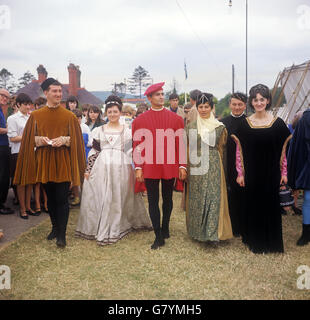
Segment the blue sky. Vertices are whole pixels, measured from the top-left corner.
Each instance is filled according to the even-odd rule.
[[[81,83],[88,91],[103,90],[110,90],[113,82],[120,82],[132,75],[134,68],[140,65],[148,70],[154,82],[166,81],[165,89],[170,91],[173,79],[176,79],[179,91],[197,89],[209,92],[220,98],[231,90],[231,68],[234,63],[236,71],[236,90],[245,91],[245,0],[233,0],[233,6],[229,9],[228,0],[129,0],[87,0],[52,0],[0,0],[0,5],[8,5],[11,16],[10,29],[0,29],[0,68],[5,67],[18,78],[27,70],[36,75],[36,68],[40,63],[45,66],[50,76],[57,78],[64,83],[68,83],[67,65],[71,62],[79,66],[82,72]],[[310,59],[310,1],[248,0],[249,6],[249,70],[248,88],[260,82],[272,87],[279,72],[290,65],[302,63]],[[187,64],[188,79],[184,82],[184,58]]]

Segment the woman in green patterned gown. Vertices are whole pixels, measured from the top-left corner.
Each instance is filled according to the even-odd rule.
[[[189,124],[186,129],[188,150],[188,182],[186,194],[186,218],[187,230],[190,237],[201,242],[212,241],[226,240],[233,237],[231,223],[229,215],[225,175],[223,161],[227,138],[227,131],[225,127],[222,123],[215,119],[213,112],[214,105],[212,94],[203,93],[198,96],[196,105],[198,113],[197,120]]]

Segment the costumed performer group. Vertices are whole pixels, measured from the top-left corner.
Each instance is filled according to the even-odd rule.
[[[86,160],[82,132],[77,116],[82,120],[82,115],[60,106],[62,95],[61,83],[50,77],[40,84],[47,100],[46,106],[31,113],[23,132],[15,170],[14,185],[23,186],[41,183],[46,191],[52,229],[47,239],[56,239],[57,247],[66,247],[66,231],[69,215],[68,194],[70,187],[82,186],[81,206],[75,236],[97,241],[100,246],[115,243],[133,230],[153,230],[155,237],[150,249],[157,249],[165,245],[165,241],[171,237],[170,220],[173,208],[173,191],[178,184],[184,191],[187,233],[191,239],[202,242],[227,240],[239,235],[253,253],[284,252],[279,189],[281,183],[289,183],[292,188],[305,190],[305,199],[303,207],[303,233],[297,245],[304,245],[310,242],[310,206],[309,129],[310,121],[309,111],[305,112],[296,128],[289,149],[290,132],[283,120],[276,118],[269,112],[272,102],[270,91],[265,85],[260,84],[251,88],[248,101],[245,94],[234,93],[230,100],[231,115],[219,121],[215,118],[213,94],[196,91],[188,118],[177,105],[175,96],[170,97],[172,106],[168,109],[164,107],[164,82],[153,84],[144,92],[151,105],[151,109],[140,114],[129,126],[120,122],[123,101],[117,96],[109,96],[105,102],[107,124],[100,123],[100,111],[94,108],[88,111],[91,128],[92,147]],[[141,194],[141,190],[147,190],[148,214]],[[253,114],[247,118],[244,113],[247,103],[252,108]],[[162,216],[159,207],[159,185],[161,185],[162,205]]]

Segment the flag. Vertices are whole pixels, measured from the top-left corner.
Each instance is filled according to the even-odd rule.
[[[185,81],[188,77],[187,72],[187,68],[185,60],[184,62],[184,66],[185,76]]]

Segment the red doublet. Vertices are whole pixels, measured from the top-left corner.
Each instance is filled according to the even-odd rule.
[[[176,114],[164,108],[159,111],[150,110],[138,116],[132,123],[133,149],[134,163],[136,168],[138,167],[142,168],[144,178],[153,179],[168,179],[177,178],[179,175],[179,167],[182,166],[186,167],[185,146],[183,139],[184,129],[184,120]],[[137,154],[141,154],[142,163],[138,163],[137,158]],[[151,159],[146,155],[151,151],[152,156]],[[146,135],[142,134],[146,131]],[[173,157],[175,161],[171,161]],[[163,135],[164,132],[166,136]]]

